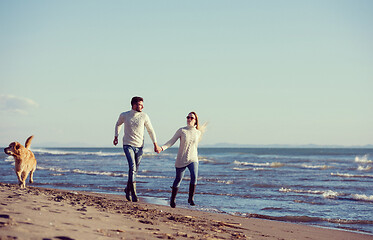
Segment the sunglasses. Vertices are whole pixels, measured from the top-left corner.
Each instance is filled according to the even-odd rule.
[[[192,120],[194,120],[196,118],[188,116],[185,118]]]

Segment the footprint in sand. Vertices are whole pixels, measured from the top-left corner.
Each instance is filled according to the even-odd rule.
[[[8,219],[9,221],[10,217],[10,216],[6,214],[1,214],[0,217],[0,219]],[[0,221],[0,227],[1,227],[7,224],[7,222]]]
[[[54,238],[58,239],[63,240],[75,240],[75,239],[65,236],[57,236]]]

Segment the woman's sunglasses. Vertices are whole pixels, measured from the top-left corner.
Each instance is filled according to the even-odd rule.
[[[196,118],[188,116],[185,118],[192,120],[194,120]]]

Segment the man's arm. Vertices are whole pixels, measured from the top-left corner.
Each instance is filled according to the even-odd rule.
[[[154,146],[154,151],[158,153],[160,153],[162,150],[158,145],[157,143],[156,136],[155,132],[148,116],[146,114],[145,125],[145,126],[152,141]]]
[[[124,122],[124,117],[122,115],[121,113],[116,123],[115,128],[115,134],[113,142],[113,143],[115,147],[118,143],[118,138],[119,132],[121,128],[121,126]]]

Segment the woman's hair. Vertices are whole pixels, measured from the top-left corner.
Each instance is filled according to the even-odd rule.
[[[191,112],[188,114],[193,114],[195,117],[195,125],[196,129],[200,130],[199,129],[199,126],[198,117],[196,113],[195,112]]]
[[[132,106],[136,104],[141,101],[143,101],[143,98],[142,97],[138,97],[136,96],[131,99],[131,104]]]

